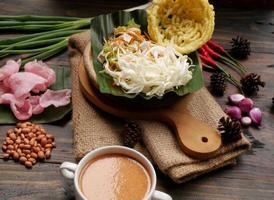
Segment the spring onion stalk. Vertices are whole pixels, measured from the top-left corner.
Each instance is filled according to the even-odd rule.
[[[51,30],[58,30],[60,29],[73,27],[77,29],[80,28],[88,26],[90,22],[90,19],[83,19],[81,20],[73,21],[61,23],[62,24],[52,25],[39,25],[41,24],[35,25],[30,25],[12,26],[0,27],[0,31],[31,31],[31,32]]]
[[[21,15],[17,16],[7,15],[0,15],[0,21],[7,20],[24,21],[56,21],[72,21],[82,19],[80,18],[75,17],[71,17],[53,16],[46,16],[28,15]]]
[[[36,41],[24,43],[22,44],[17,44],[13,45],[11,49],[25,49],[23,48],[27,49],[28,48],[39,47],[47,45],[53,44],[57,42],[59,42],[67,38],[68,37],[59,37],[57,38],[49,39]],[[9,45],[0,45],[0,50],[5,48],[9,47]]]
[[[65,38],[65,39],[58,43],[48,46],[42,48],[30,49],[13,50],[5,50],[1,51],[2,53],[6,55],[7,54],[11,55],[22,54],[32,54],[39,53],[50,50],[54,48],[59,47],[61,45],[67,45],[68,39],[69,38]],[[0,59],[2,57],[1,53],[0,55]]]
[[[67,48],[68,42],[68,38],[73,34],[83,32],[89,30],[90,22],[92,18],[61,17],[59,16],[48,16],[26,15],[16,16],[4,15],[0,15],[0,31],[7,33],[10,31],[17,33],[24,33],[25,35],[12,38],[4,39],[0,40],[0,58],[5,58],[6,56],[13,55],[24,54],[24,58],[22,58],[22,64],[24,64],[35,59],[44,60],[49,58],[59,53]]]
[[[24,66],[26,63],[36,59],[37,60],[44,60],[53,56],[59,53],[65,49],[67,48],[67,43],[60,45],[57,47],[44,52],[27,58],[26,59],[22,59],[22,65],[20,66]]]
[[[0,27],[16,26],[29,25],[47,25],[60,24],[66,22],[64,21],[27,21],[23,22],[13,21],[0,21]]]

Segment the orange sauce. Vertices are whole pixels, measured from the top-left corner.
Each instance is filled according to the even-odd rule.
[[[118,154],[107,154],[90,161],[83,169],[80,176],[80,184],[81,190],[85,197],[89,200],[142,200],[150,190],[150,178],[148,173],[146,169],[136,160],[124,155]]]

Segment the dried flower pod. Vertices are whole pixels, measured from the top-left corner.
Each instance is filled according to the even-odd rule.
[[[232,120],[231,118],[227,117],[228,118],[222,117],[219,121],[218,129],[221,135],[222,142],[223,144],[227,144],[238,141],[239,140],[242,138],[241,131],[241,126],[240,122],[236,120]]]
[[[232,47],[230,51],[230,52],[235,58],[242,59],[247,58],[250,54],[251,49],[250,48],[250,42],[246,39],[242,38],[244,37],[237,36],[236,38],[232,38],[231,45],[232,43]]]
[[[127,121],[124,127],[123,134],[123,143],[125,146],[133,148],[140,140],[142,135],[142,131],[138,124],[136,122],[132,121]]]
[[[223,96],[224,92],[226,88],[226,75],[225,77],[224,73],[220,72],[215,72],[211,75],[210,80],[210,84],[211,92],[216,95],[219,96]]]
[[[259,86],[263,87],[265,86],[265,82],[261,81],[260,77],[259,75],[254,73],[250,73],[241,79],[242,89],[245,94],[250,95],[255,93],[259,91]]]

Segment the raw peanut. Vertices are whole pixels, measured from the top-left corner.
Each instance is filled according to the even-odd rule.
[[[10,156],[14,156],[13,155],[15,151],[14,150],[10,150],[10,154],[9,152]]]
[[[13,159],[17,161],[19,158],[19,154],[16,152],[14,152],[13,155]]]
[[[44,135],[41,135],[41,134],[37,137],[37,141],[41,141],[42,138],[44,138]]]
[[[17,149],[17,151],[20,155],[22,152],[22,150],[21,149]]]
[[[28,161],[32,162],[32,165],[34,163],[35,159],[31,157],[31,158],[28,159]]]
[[[3,157],[5,160],[9,159],[9,155],[10,156],[8,153],[4,153],[3,156]]]
[[[15,151],[16,150],[18,149],[18,144],[14,144]]]
[[[46,143],[45,148],[52,148],[54,146],[51,144],[47,144]]]
[[[28,154],[26,156],[27,159],[31,158],[31,156],[32,155]]]
[[[24,149],[21,151],[26,154],[30,154],[32,152],[30,150]]]
[[[13,150],[14,148],[14,146],[13,145],[9,145],[6,147],[10,150]]]
[[[13,140],[16,140],[17,137],[16,136],[14,133],[10,133],[9,136],[11,139],[11,140],[15,141]]]
[[[10,139],[6,139],[8,145],[11,145],[15,143]]]
[[[31,122],[26,122],[24,123],[28,126],[32,126]]]
[[[54,149],[55,147],[56,149],[56,143],[54,142],[52,144]]]
[[[20,145],[19,143],[19,148],[22,148],[20,149],[24,148],[25,145],[22,143]]]
[[[31,145],[27,144],[25,144],[24,147],[24,149],[30,149],[31,147]]]
[[[32,138],[34,137],[34,133],[33,132],[29,132],[28,135],[31,139]]]
[[[18,137],[15,142],[16,144],[20,144],[21,143],[21,139],[22,138]]]
[[[27,160],[27,158],[23,156],[22,155],[19,159],[19,160],[23,165]]]
[[[25,161],[25,166],[28,168],[32,168],[32,162],[30,161]]]
[[[37,131],[37,129],[36,128],[32,128],[31,132],[32,131],[34,133],[38,132]]]
[[[20,135],[21,139],[24,139],[25,137],[25,136],[22,132]]]
[[[39,151],[38,154],[38,158],[42,160],[45,158],[44,152],[43,151]]]
[[[21,126],[22,123],[20,122],[19,121],[16,125],[17,128]]]
[[[29,144],[29,139],[25,138],[24,141],[25,144]]]
[[[46,134],[46,136],[49,140],[50,139],[54,140],[54,136],[51,134]]]
[[[20,128],[15,128],[15,133],[17,134],[21,134],[22,129]]]
[[[26,154],[24,153],[20,153],[20,157],[26,157]]]
[[[21,128],[26,128],[28,126],[24,123],[22,123],[20,127]]]
[[[7,148],[6,153],[10,154],[11,152],[12,151],[8,149]]]
[[[34,145],[36,148],[37,144],[37,141],[35,139],[33,147]]]
[[[32,158],[37,159],[37,157],[38,157],[36,153],[33,152],[30,154]]]
[[[15,131],[13,129],[9,129],[7,132],[7,134],[13,133]]]
[[[51,155],[51,151],[48,149],[47,151],[46,149],[45,156],[48,160],[49,159]]]
[[[22,131],[22,133],[26,134],[30,132],[30,129],[28,128],[23,128]]]
[[[52,144],[53,143],[52,139],[48,139],[47,142],[48,144]]]
[[[44,137],[40,140],[42,141],[40,142],[42,146],[45,146],[47,143],[47,139],[48,138]]]
[[[44,128],[42,128],[39,130],[43,133],[47,133],[46,132]]]
[[[40,148],[38,147],[34,147],[33,149],[37,154],[40,150]]]
[[[7,142],[5,141],[4,140],[3,145],[7,145]]]
[[[30,141],[30,144],[32,147],[35,143],[35,138],[32,138]]]
[[[5,145],[3,145],[2,148],[3,151],[6,151],[7,150],[7,146]]]

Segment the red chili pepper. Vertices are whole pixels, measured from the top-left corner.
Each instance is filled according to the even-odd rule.
[[[206,45],[203,46],[208,53],[208,54],[214,58],[220,58],[220,54],[211,49],[208,45],[204,44]]]
[[[215,43],[211,40],[210,39],[207,43],[209,47],[219,52],[220,53],[225,54],[226,52],[224,48],[220,45],[216,43]]]
[[[209,57],[207,57],[201,54],[199,54],[199,56],[203,62],[213,67],[217,67],[217,63]]]
[[[202,47],[198,49],[198,52],[203,55],[207,57],[210,56],[208,54],[203,47],[202,45]]]

